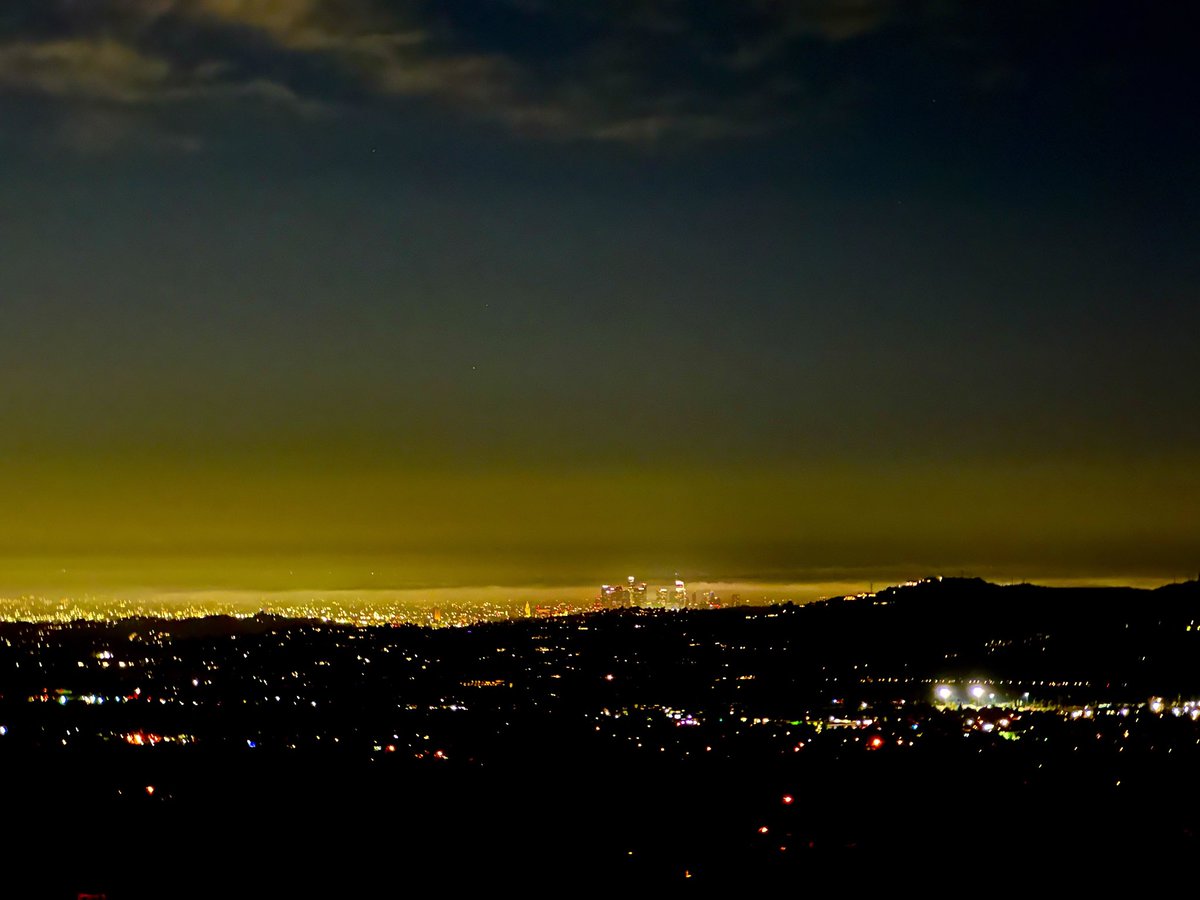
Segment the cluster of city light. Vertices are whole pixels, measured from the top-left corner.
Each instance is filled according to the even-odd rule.
[[[674,722],[676,726],[683,726],[688,727],[701,725],[703,720],[699,715],[687,712],[683,710],[675,709],[664,707],[662,712],[670,719]]]
[[[1168,713],[1176,718],[1186,716],[1195,721],[1200,719],[1200,701],[1194,700],[1178,701],[1169,705],[1162,697],[1152,697],[1148,703],[1148,707],[1152,713],[1161,715]]]
[[[129,745],[139,747],[153,747],[163,743],[191,744],[197,740],[194,736],[187,734],[165,735],[150,732],[139,731],[122,734],[120,737]]]
[[[314,596],[305,598],[266,596],[250,606],[245,600],[224,600],[216,596],[181,601],[174,598],[135,600],[88,595],[82,598],[53,599],[39,596],[0,598],[0,622],[47,623],[65,625],[77,622],[114,622],[136,618],[183,620],[219,616],[243,619],[266,615],[359,627],[410,625],[434,627],[463,627],[483,622],[506,621],[523,618],[569,616],[594,611],[599,607],[598,601],[565,599],[551,603],[534,604],[518,599],[506,601],[466,601],[435,604],[420,600],[394,600],[377,596],[347,597]]]
[[[934,690],[934,697],[942,704],[951,704],[959,701],[963,705],[984,705],[996,701],[996,693],[982,683],[970,683],[961,693],[955,688],[948,684],[938,684]]]
[[[240,618],[249,618],[261,610],[248,610],[245,605],[208,599],[203,602],[181,602],[169,600],[131,600],[119,598],[86,595],[80,598],[51,599],[39,596],[22,596],[14,598],[0,598],[0,622],[52,623],[65,625],[77,622],[113,622],[135,618],[187,619],[218,615]]]
[[[1057,712],[1073,720],[1090,719],[1098,715],[1129,716],[1131,709],[1145,709],[1155,715],[1170,715],[1174,717],[1187,717],[1195,721],[1200,721],[1200,700],[1178,700],[1171,703],[1158,696],[1150,697],[1145,703],[1121,704],[1100,703],[1095,706],[1054,703],[1043,701],[1031,702],[1029,692],[1024,692],[1014,706]],[[1002,705],[996,702],[996,695],[980,683],[970,683],[960,697],[959,691],[947,683],[939,683],[934,689],[935,705],[944,707],[955,706],[969,708],[979,708]]]

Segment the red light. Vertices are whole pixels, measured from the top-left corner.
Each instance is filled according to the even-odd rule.
[[[790,805],[794,802],[794,798],[791,794],[782,796],[782,803],[785,805]]]
[[[877,735],[872,738],[869,742],[869,747],[872,749],[878,749],[883,746],[884,742],[883,738]]]
[[[758,827],[758,832],[761,834],[767,834],[769,829],[766,825]]]

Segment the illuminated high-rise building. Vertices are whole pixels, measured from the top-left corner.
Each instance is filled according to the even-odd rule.
[[[641,607],[645,605],[647,589],[646,582],[637,582],[634,576],[628,576],[630,599],[631,605],[635,607]]]
[[[623,585],[612,585],[606,584],[601,586],[600,600],[603,608],[617,608],[630,605],[631,599],[630,591]]]
[[[675,608],[686,608],[688,596],[685,582],[677,577],[674,584],[673,600]]]
[[[635,576],[627,576],[626,584],[602,585],[599,599],[601,608],[640,607],[645,605],[647,587],[644,582],[638,582]]]

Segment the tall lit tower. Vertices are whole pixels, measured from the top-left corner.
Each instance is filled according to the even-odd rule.
[[[607,608],[618,608],[628,605],[631,599],[629,590],[626,589],[624,585],[612,585],[606,584],[601,586],[601,592],[600,596],[601,606]]]
[[[628,576],[629,585],[630,605],[634,607],[641,607],[645,606],[647,590],[647,586],[645,582],[637,582],[634,576]]]

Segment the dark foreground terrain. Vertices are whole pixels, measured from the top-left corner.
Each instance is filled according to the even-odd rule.
[[[1200,585],[1193,583],[1153,591],[1003,588],[971,580],[933,580],[869,597],[796,607],[680,612],[615,610],[582,617],[531,619],[465,629],[349,628],[267,618],[0,626],[0,782],[5,820],[4,897],[397,897],[482,889],[560,895],[616,888],[836,890],[858,896],[904,889],[930,893],[1003,893],[1051,882],[1078,887],[1187,869],[1200,846],[1200,705]]]

